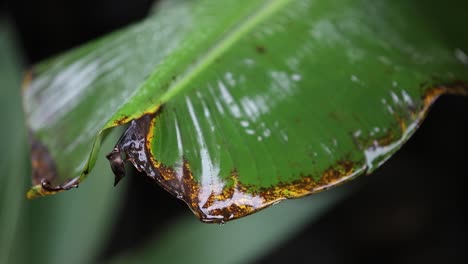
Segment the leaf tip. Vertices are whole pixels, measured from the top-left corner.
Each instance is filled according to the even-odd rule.
[[[110,153],[106,155],[106,157],[109,161],[111,169],[114,174],[115,178],[114,179],[114,187],[119,183],[121,179],[125,176],[126,172],[124,164],[124,160],[122,158],[120,148],[118,147],[119,143],[118,143]]]

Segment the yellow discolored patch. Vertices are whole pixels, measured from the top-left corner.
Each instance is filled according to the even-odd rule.
[[[253,213],[285,199],[292,198],[298,198],[318,192],[339,184],[355,176],[363,170],[362,166],[356,170],[356,163],[349,161],[341,161],[323,172],[319,181],[315,181],[310,175],[304,175],[299,179],[289,183],[282,183],[271,187],[258,189],[253,186],[244,185],[240,182],[237,170],[233,167],[229,178],[233,182],[228,186],[223,182],[221,183],[204,185],[197,181],[193,174],[188,161],[184,159],[182,167],[182,175],[177,175],[176,171],[173,167],[163,164],[155,158],[151,151],[152,141],[156,135],[154,135],[155,127],[158,118],[157,114],[148,122],[146,130],[147,132],[145,145],[151,162],[151,166],[158,172],[154,178],[162,187],[180,199],[182,199],[199,218],[202,222],[223,222],[239,218]]]

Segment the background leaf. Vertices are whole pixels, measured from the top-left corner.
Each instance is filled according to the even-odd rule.
[[[273,249],[277,247],[288,238],[298,233],[308,223],[314,222],[336,203],[350,194],[351,188],[340,188],[315,196],[293,201],[287,201],[271,209],[221,226],[211,225],[202,225],[185,214],[170,223],[162,234],[154,237],[148,243],[132,252],[116,256],[107,263],[132,263],[136,261],[140,263],[153,263],[157,260],[162,260],[166,263],[185,263],[189,262],[196,263],[200,262],[209,263],[250,263],[261,258]],[[191,245],[186,247],[183,245]]]
[[[21,80],[21,62],[10,24],[2,18],[0,22],[0,85],[2,93],[0,100],[0,108],[2,112],[2,127],[0,134],[2,139],[0,146],[4,154],[1,159],[0,168],[3,174],[0,178],[0,263],[91,263],[110,230],[115,206],[119,203],[121,191],[112,187],[112,178],[106,162],[102,159],[93,173],[95,177],[77,191],[68,192],[59,199],[53,199],[47,198],[39,200],[26,202],[25,192],[30,181],[30,166],[28,166],[27,136],[24,127],[24,120],[22,115],[20,94]],[[116,140],[121,132],[117,130],[110,137]],[[125,187],[119,185],[119,190]]]
[[[27,158],[27,151],[20,99],[20,91],[19,89],[21,81],[21,67],[17,50],[13,41],[13,33],[8,22],[1,17],[0,18],[0,87],[2,87],[0,99],[0,111],[2,113],[2,128],[0,132],[1,137],[0,148],[5,153],[0,160],[0,170],[3,174],[0,180],[0,263],[6,263],[11,259],[18,261],[19,257],[24,258],[17,250],[17,246],[25,242],[18,235],[21,218],[21,209],[25,207],[24,199],[18,199],[18,197],[24,198],[24,191],[28,185],[29,180],[27,176],[29,174],[28,167],[24,165]]]
[[[267,258],[267,262],[284,260],[293,261],[305,256],[304,249],[311,253],[320,252],[318,261],[324,260],[333,263],[337,261],[348,262],[353,260],[379,257],[383,255],[389,261],[406,262],[401,259],[421,259],[436,263],[438,259],[463,259],[463,251],[459,243],[463,241],[463,223],[459,206],[461,201],[453,198],[463,195],[463,167],[463,144],[463,124],[458,113],[466,108],[466,99],[446,97],[436,106],[430,118],[416,138],[401,153],[374,176],[361,179],[358,183],[374,182],[367,188],[366,196],[361,193],[341,205],[341,209],[323,219],[312,229],[316,232],[304,231]],[[454,47],[462,48],[467,46],[453,43],[463,43],[464,30],[458,26],[463,20],[463,8],[453,8],[453,1],[441,3],[424,3],[418,7],[421,13],[427,14],[427,21],[434,29],[438,28]],[[139,210],[145,211],[158,201],[158,212],[166,212],[161,208],[173,205],[171,201],[163,202],[158,199],[132,204],[138,209],[122,212],[128,214]],[[222,252],[226,249],[222,243],[214,243],[209,246],[215,251]],[[119,234],[136,229],[128,224],[117,229]],[[24,242],[22,247],[10,246],[25,255]],[[215,234],[217,230],[224,230],[217,226],[211,226],[210,230]],[[186,221],[196,226],[208,229],[209,226],[201,226],[194,221]],[[4,215],[4,204],[0,204],[0,215]],[[173,241],[182,242],[180,237],[172,236]],[[0,229],[1,238],[7,238],[3,234],[4,229]],[[150,252],[156,251],[148,246],[144,248]],[[44,22],[31,19],[36,25]],[[279,206],[263,213],[274,212]],[[189,255],[197,252],[184,250]],[[284,205],[302,201],[290,201]],[[212,236],[209,231],[205,230],[208,237]],[[5,152],[2,161],[9,155]],[[48,41],[48,45],[59,43]],[[34,47],[41,44],[34,41]],[[269,248],[269,242],[262,245]],[[75,30],[72,35],[80,35]],[[318,199],[321,195],[311,197]],[[250,220],[250,217],[239,221]],[[176,230],[182,227],[173,226]],[[3,90],[5,82],[1,82]],[[0,195],[4,194],[0,188]],[[452,10],[446,13],[447,8]],[[65,24],[59,23],[63,28]],[[50,31],[54,31],[52,25]]]

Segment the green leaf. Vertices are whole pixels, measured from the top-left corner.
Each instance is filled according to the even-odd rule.
[[[117,181],[124,173],[122,158],[126,159],[177,197],[185,201],[195,214],[204,222],[221,222],[244,216],[287,198],[297,198],[329,188],[359,175],[371,173],[390,157],[416,130],[434,100],[443,93],[468,94],[468,81],[466,46],[451,46],[446,36],[436,29],[450,24],[450,19],[439,21],[437,28],[416,2],[382,0],[334,1],[291,0],[219,1],[181,1],[163,1],[153,16],[143,22],[38,65],[31,72],[32,80],[23,94],[28,124],[36,139],[33,152],[34,186],[28,194],[31,198],[71,188],[84,179],[94,165],[101,142],[109,128],[134,120],[109,156]],[[450,17],[449,9],[441,9],[442,16]],[[461,10],[467,5],[460,2],[455,9]]]

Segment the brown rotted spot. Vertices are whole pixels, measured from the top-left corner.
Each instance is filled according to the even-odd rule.
[[[63,184],[55,186],[51,185],[49,181],[45,179],[42,179],[41,184],[42,189],[43,189],[48,192],[57,192],[67,190],[74,188],[78,188],[79,184],[79,177],[77,177],[67,181]]]
[[[117,146],[105,157],[109,160],[111,169],[115,176],[114,185],[115,187],[125,175],[126,171],[125,170],[124,161],[122,158],[120,150]]]
[[[112,126],[117,126],[122,125],[127,123],[131,120],[129,116],[128,115],[124,115],[122,116],[118,119],[113,121]]]
[[[56,165],[47,148],[40,142],[30,133],[29,137],[30,137],[31,156],[32,166],[32,179],[33,185],[37,185],[42,184],[43,181],[52,182],[56,179],[57,175]]]
[[[357,136],[352,133],[350,135],[356,147],[360,149],[360,150],[364,150],[378,146],[387,146],[393,143],[397,140],[397,135],[406,132],[406,122],[401,118],[397,115],[394,117],[398,120],[393,124],[401,128],[401,133],[396,129],[388,129],[384,134],[380,134],[377,136],[367,136],[361,135]]]
[[[301,178],[290,183],[281,183],[271,188],[264,189],[261,191],[267,195],[262,195],[267,200],[273,201],[282,198],[280,197],[293,198],[299,198],[310,194],[319,192],[330,187],[343,182],[348,179],[347,177],[354,175],[355,171],[356,163],[348,160],[341,160],[334,165],[323,171],[319,180],[314,180],[313,175],[302,175]]]
[[[265,54],[267,50],[266,50],[265,46],[261,45],[257,45],[256,48],[257,53],[261,54]]]
[[[421,98],[423,104],[417,109],[409,109],[412,115],[416,122],[420,122],[424,119],[433,103],[441,96],[446,94],[455,95],[468,96],[468,83],[460,80],[445,84],[427,86],[427,83],[421,84],[423,90],[423,94]],[[403,132],[406,130],[408,120],[405,120],[401,118],[397,119]]]
[[[296,181],[278,184],[267,188],[260,188],[243,184],[239,180],[238,171],[233,169],[228,180],[214,185],[203,185],[195,179],[188,161],[184,157],[182,163],[172,166],[168,166],[155,159],[151,151],[151,142],[155,136],[154,129],[158,114],[153,115],[146,115],[137,120],[134,120],[114,149],[108,156],[112,161],[114,155],[123,152],[126,156],[138,170],[145,172],[147,176],[151,178],[166,190],[178,198],[184,201],[201,221],[208,223],[220,223],[246,216],[287,198],[297,198],[321,191],[341,183],[354,176],[356,163],[349,161],[341,161],[323,172],[320,179],[316,181],[311,175],[304,175]],[[113,169],[117,176],[122,172],[120,161]]]
[[[320,184],[318,185],[330,185],[340,181],[343,176],[352,173],[355,164],[353,162],[349,161],[339,161],[335,166],[328,169],[323,172],[322,175],[321,179],[318,183]]]
[[[299,179],[289,183],[282,183],[266,188],[262,188],[256,191],[254,186],[245,185],[239,182],[237,174],[231,174],[231,178],[234,182],[233,186],[224,188],[220,194],[212,194],[204,205],[200,207],[199,200],[189,201],[194,212],[198,215],[201,221],[208,223],[220,223],[243,217],[249,215],[285,199],[289,199],[298,198],[322,191],[342,183],[354,175],[354,169],[355,163],[350,161],[340,161],[334,166],[324,171],[319,181],[315,181],[311,175],[304,175]],[[198,189],[203,188],[199,185]],[[215,208],[210,210],[210,207]]]
[[[396,137],[395,133],[393,130],[389,130],[386,134],[382,136],[377,139],[377,142],[379,146],[387,146],[393,143],[397,140]],[[403,122],[402,126],[404,124]],[[402,128],[403,130],[403,127]]]
[[[50,154],[47,148],[40,142],[30,133],[31,161],[32,159],[32,181],[33,185],[39,186],[46,192],[50,193],[54,193],[59,191],[68,190],[72,188],[77,188],[79,183],[79,177],[71,179],[60,185],[52,185],[56,181],[57,175],[57,171],[56,166],[53,159]]]
[[[433,87],[425,88],[424,94],[422,98],[424,103],[424,107],[426,108],[430,106],[438,97],[444,94],[462,95],[467,96],[468,96],[468,83],[464,81],[459,80],[451,83],[432,86]]]
[[[149,167],[150,161],[148,150],[151,147],[146,144],[149,141],[147,137],[151,136],[149,128],[154,117],[162,111],[163,107],[158,107],[156,113],[145,114],[137,120],[131,120],[130,124],[118,141],[113,149],[106,157],[110,161],[110,166],[115,176],[114,186],[118,184],[121,179],[125,176],[125,162],[131,162],[138,171],[145,171],[150,177],[155,178],[156,176],[151,174],[159,173],[154,169]],[[146,157],[146,160],[141,160],[142,157]],[[130,118],[126,117],[126,121]]]
[[[155,105],[155,106],[140,114],[135,116],[123,115],[119,118],[113,121],[111,126],[109,127],[113,127],[121,125],[126,124],[133,120],[139,120],[149,116],[153,117],[157,115],[162,111],[163,107],[163,105]]]
[[[332,111],[328,113],[328,116],[333,119],[339,122],[342,122],[343,120],[343,116],[336,112],[336,111]]]

